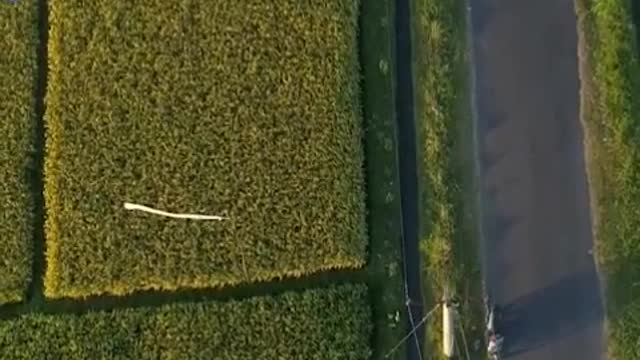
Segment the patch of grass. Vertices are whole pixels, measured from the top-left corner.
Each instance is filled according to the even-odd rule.
[[[393,42],[393,0],[373,1],[367,0],[362,2],[360,51],[363,75],[365,136],[365,160],[366,166],[368,219],[370,248],[370,255],[368,267],[369,285],[375,326],[372,340],[374,352],[372,359],[407,359],[404,347],[399,348],[389,358],[384,357],[399,342],[406,332],[405,323],[403,280],[400,251],[402,231],[395,112]]]
[[[640,69],[630,1],[624,0],[576,0],[579,23],[582,91],[582,118],[585,126],[589,179],[593,204],[596,245],[599,267],[605,274],[610,355],[616,359],[640,359],[640,286],[640,231],[640,127]]]
[[[104,293],[125,294],[141,289],[174,289],[180,287],[213,287],[302,275],[326,269],[362,267],[366,259],[366,237],[361,111],[357,49],[358,1],[321,0],[268,2],[257,0],[223,2],[154,0],[141,4],[108,1],[50,0],[49,77],[47,99],[47,156],[45,166],[47,257],[45,294],[50,297],[80,297]],[[221,222],[183,221],[124,211],[123,202],[136,202],[169,211],[226,215],[229,219]]]
[[[475,192],[472,138],[472,120],[469,109],[468,86],[468,60],[466,56],[465,1],[413,0],[414,52],[416,86],[416,109],[421,196],[420,219],[420,248],[423,255],[423,289],[428,309],[443,298],[447,290],[460,301],[460,324],[464,331],[464,336],[458,335],[457,340],[460,357],[466,358],[465,346],[471,352],[471,341],[482,338],[481,279],[477,249],[478,230],[475,206]],[[440,309],[427,324],[427,343],[439,354],[442,347],[441,321],[442,317]],[[482,358],[482,353],[470,353],[472,357]]]
[[[367,298],[367,288],[361,284],[346,286],[249,299],[241,301],[191,303],[158,307],[93,312],[77,315],[56,315],[29,314],[16,319],[0,322],[0,357],[4,359],[131,359],[298,359],[302,360],[319,359],[367,359],[371,352],[368,341],[371,330],[371,316]]]
[[[35,205],[34,197],[31,191],[29,174],[33,165],[33,157],[35,136],[35,113],[33,96],[36,77],[37,19],[37,10],[36,1],[26,0],[14,5],[4,2],[0,3],[0,90],[0,133],[3,137],[0,146],[0,245],[2,252],[0,259],[0,303],[17,302],[23,299],[31,279],[32,253],[33,212]]]

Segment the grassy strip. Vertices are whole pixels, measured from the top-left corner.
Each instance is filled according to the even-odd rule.
[[[47,101],[47,157],[46,161],[47,247],[46,295],[79,297],[103,293],[124,294],[140,289],[174,289],[180,287],[212,287],[305,274],[332,268],[352,268],[364,265],[366,257],[366,236],[361,111],[357,46],[359,1],[287,0],[275,2],[252,0],[211,3],[204,0],[154,0],[139,4],[108,1],[50,0],[49,74]],[[226,215],[230,219],[218,223],[176,220],[122,210],[124,201],[140,203],[169,211]]]
[[[34,164],[30,156],[34,149],[35,133],[35,116],[33,95],[35,86],[37,34],[37,5],[35,0],[25,0],[15,5],[5,2],[0,2],[0,62],[0,133],[3,137],[0,146],[0,245],[2,252],[0,259],[0,303],[22,301],[31,278],[33,217],[34,199],[30,191],[29,168]]]
[[[610,356],[616,359],[640,359],[640,289],[637,285],[640,281],[640,206],[640,95],[640,70],[630,2],[626,0],[576,0],[579,23],[582,91],[582,109],[586,135],[589,177],[593,206],[598,263],[606,278],[607,308]]]
[[[481,279],[476,244],[478,231],[475,207],[475,187],[473,172],[472,126],[467,88],[468,64],[466,46],[465,1],[414,0],[414,28],[416,92],[416,108],[419,145],[421,200],[421,241],[420,245],[424,260],[423,272],[425,300],[430,306],[444,297],[447,290],[461,301],[459,310],[465,337],[458,336],[457,341],[461,357],[466,358],[465,346],[470,351],[471,341],[482,337],[481,297]],[[427,341],[438,354],[442,346],[441,321],[442,315],[440,311],[428,322]],[[470,353],[475,357],[481,358],[481,353]]]
[[[8,321],[0,322],[0,357],[4,359],[154,359],[304,359],[367,359],[371,353],[368,342],[371,326],[366,287],[359,284],[339,287],[237,301],[193,303],[158,307],[87,313],[80,315],[51,315],[32,314]]]
[[[388,358],[384,357],[399,341],[405,333],[404,300],[400,262],[400,250],[402,233],[396,138],[396,124],[394,116],[394,74],[392,36],[393,38],[393,0],[371,1],[367,0],[362,2],[360,51],[363,75],[365,134],[365,151],[369,217],[370,261],[368,268],[369,280],[375,327],[373,339],[374,351],[372,359],[406,359],[406,352],[402,346]]]

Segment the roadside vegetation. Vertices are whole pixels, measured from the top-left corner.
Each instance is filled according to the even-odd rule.
[[[366,286],[347,285],[339,287],[305,291],[301,293],[286,293],[272,297],[261,297],[238,301],[177,304],[151,308],[141,308],[62,315],[30,314],[11,320],[0,322],[0,355],[1,359],[30,360],[58,358],[63,359],[216,359],[225,360],[240,359],[361,360],[368,359],[371,353],[369,341],[371,330],[371,317]]]
[[[640,279],[640,185],[640,64],[638,60],[637,36],[632,14],[632,2],[628,0],[576,0],[579,22],[583,120],[585,126],[589,177],[593,206],[598,263],[605,277],[610,356],[615,359],[635,359],[640,358]]]
[[[471,352],[472,340],[482,339],[481,279],[477,249],[478,232],[475,203],[476,199],[474,177],[472,121],[469,109],[468,86],[468,62],[466,46],[465,1],[414,0],[414,52],[416,87],[416,122],[418,130],[418,142],[421,195],[421,233],[420,247],[423,257],[423,288],[427,310],[448,294],[460,302],[460,324],[465,334],[457,333],[458,355],[465,359],[467,355],[480,358],[482,354]],[[427,346],[437,357],[441,356],[442,342],[440,309],[427,324]]]
[[[106,293],[125,295],[139,289],[164,289],[212,287],[302,275],[327,269],[363,267],[365,263],[367,243],[359,67],[357,45],[359,3],[338,1],[229,1],[212,6],[208,1],[152,1],[141,4],[107,1],[50,0],[49,77],[47,100],[47,155],[45,169],[47,260],[45,290],[48,297],[81,297]],[[229,220],[213,222],[175,220],[123,210],[123,202],[134,202],[173,212],[201,213],[226,216]]]
[[[32,255],[32,232],[34,217],[33,213],[35,205],[30,186],[30,169],[33,165],[33,155],[35,136],[35,116],[33,95],[36,81],[37,14],[36,1],[26,0],[15,6],[4,3],[0,4],[0,131],[2,138],[0,142],[0,247],[2,254],[0,258],[0,303],[17,302],[23,299],[31,279]]]

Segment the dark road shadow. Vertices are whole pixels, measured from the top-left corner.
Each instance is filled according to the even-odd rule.
[[[548,343],[554,342],[566,337],[570,336],[601,322],[604,316],[604,312],[599,294],[597,273],[594,266],[587,270],[579,272],[558,281],[551,285],[519,298],[509,304],[505,304],[502,309],[502,318],[499,325],[505,337],[505,355],[510,356],[536,349]]]

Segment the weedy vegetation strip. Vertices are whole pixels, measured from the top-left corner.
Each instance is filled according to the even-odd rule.
[[[465,356],[464,340],[481,338],[482,333],[477,330],[481,328],[481,283],[479,261],[477,254],[477,219],[475,208],[475,193],[472,138],[472,122],[468,90],[469,64],[466,47],[465,1],[413,0],[414,18],[414,48],[416,87],[416,122],[418,137],[418,153],[421,201],[420,212],[420,248],[423,255],[423,290],[428,309],[444,298],[446,289],[459,300],[460,325],[464,329],[465,337],[456,339],[462,352],[459,356]],[[441,357],[442,342],[441,307],[427,323],[427,343],[437,358]],[[473,353],[474,358],[483,354]]]
[[[402,231],[396,124],[395,117],[395,69],[393,52],[394,20],[394,0],[371,1],[365,0],[361,6],[361,19],[360,54],[362,66],[363,110],[365,129],[365,143],[369,244],[368,283],[373,310],[374,332],[372,337],[373,353],[371,360],[406,360],[407,353],[404,347],[400,347],[390,357],[384,357],[402,338],[406,333],[405,302],[401,259]]]
[[[104,293],[125,294],[140,289],[174,289],[180,287],[214,287],[304,274],[334,268],[354,268],[364,265],[367,245],[365,217],[361,106],[359,98],[359,67],[357,55],[358,1],[321,0],[268,2],[257,0],[212,2],[207,1],[151,0],[142,4],[108,1],[50,0],[49,73],[47,100],[47,156],[45,164],[47,259],[45,290],[48,297],[80,297]],[[228,218],[217,223],[164,218],[122,209],[123,202],[134,202],[170,212],[220,215]]]
[[[583,121],[585,125],[589,178],[594,205],[598,262],[606,280],[606,290],[610,356],[615,359],[640,359],[640,289],[637,285],[640,281],[640,212],[640,64],[638,60],[637,33],[638,19],[632,17],[632,2],[627,0],[576,0],[581,38],[581,68]]]
[[[367,359],[371,353],[368,342],[371,330],[371,317],[365,285],[349,285],[295,293],[291,292],[271,297],[261,297],[238,301],[220,302],[185,303],[152,308],[137,308],[121,310],[59,315],[28,314],[18,318],[0,322],[0,358],[33,360],[54,358],[75,359],[229,359],[271,359],[330,360]]]
[[[37,28],[37,8],[35,0],[25,0],[16,5],[0,1],[0,134],[2,138],[0,142],[0,249],[0,303],[15,302],[22,300],[31,278],[33,213],[35,205],[30,185],[30,170],[34,163],[33,158],[35,136],[35,113],[33,96],[36,76],[36,49],[38,45]]]

